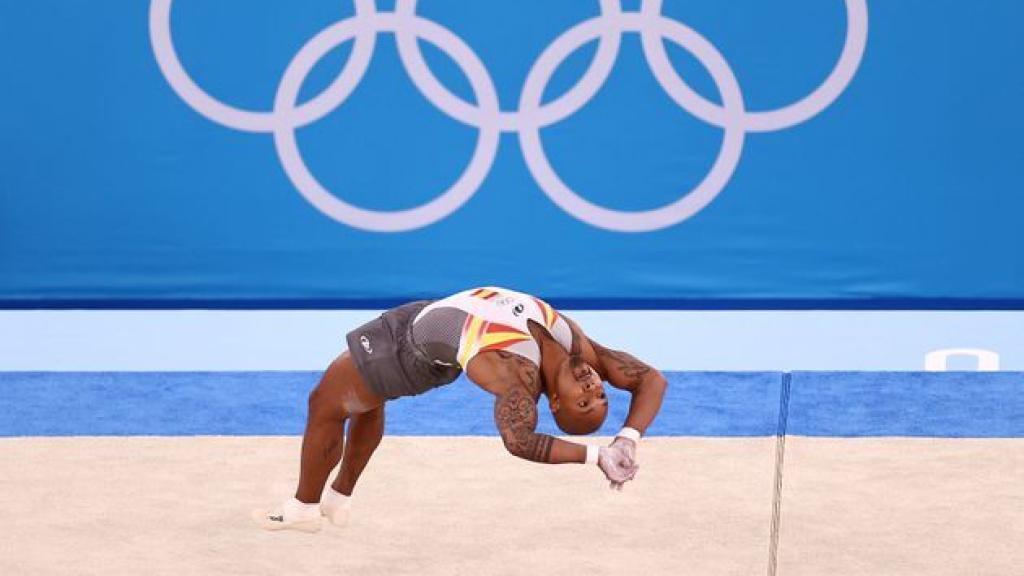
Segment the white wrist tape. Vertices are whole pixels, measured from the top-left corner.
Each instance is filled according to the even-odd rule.
[[[630,427],[625,427],[620,430],[616,436],[626,438],[631,440],[636,443],[638,443],[641,437],[640,431]]]
[[[585,464],[589,465],[593,464],[597,464],[599,459],[599,447],[594,445],[586,445],[586,457]]]

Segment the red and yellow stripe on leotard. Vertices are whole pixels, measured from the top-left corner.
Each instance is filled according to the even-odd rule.
[[[533,339],[530,335],[503,324],[485,321],[474,315],[469,315],[464,324],[460,341],[460,347],[457,358],[460,366],[465,368],[468,361],[476,354],[483,351],[503,349],[515,343]]]
[[[485,288],[479,288],[470,293],[470,296],[477,297],[486,300],[493,298],[499,294],[496,290]]]
[[[547,303],[537,298],[533,298],[533,299],[540,309],[543,315],[545,325],[549,330],[552,329],[558,318],[558,313]]]

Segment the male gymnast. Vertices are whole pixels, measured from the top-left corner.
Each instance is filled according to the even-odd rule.
[[[332,362],[309,397],[308,417],[301,450],[300,480],[294,497],[284,502],[281,512],[254,511],[253,518],[264,530],[292,529],[313,532],[321,528],[321,515],[340,526],[347,521],[351,495],[362,471],[382,439],[385,402],[398,397],[416,395],[454,381],[464,370],[470,380],[495,396],[494,418],[505,448],[515,456],[534,462],[551,464],[574,463],[597,464],[615,489],[633,478],[638,468],[635,454],[637,442],[659,411],[667,384],[662,374],[629,354],[604,347],[587,337],[577,325],[537,297],[507,289],[490,287],[467,290],[434,302],[420,301],[399,306],[347,334],[348,350]],[[609,447],[588,446],[537,433],[537,402],[544,393],[558,428],[572,435],[593,433],[603,424],[609,407],[602,380],[633,395],[625,425]],[[342,464],[334,482],[325,491],[325,482],[340,459]],[[345,447],[345,421],[350,420]]]

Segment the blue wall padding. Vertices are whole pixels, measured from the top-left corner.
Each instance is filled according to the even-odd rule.
[[[0,374],[0,436],[157,435],[260,435],[301,434],[304,425],[306,397],[319,378],[319,372],[9,372]],[[799,435],[842,436],[1024,437],[1024,377],[1021,373],[797,372],[792,375],[787,433]],[[778,432],[782,372],[668,372],[669,387],[662,410],[648,433],[667,436],[770,436]],[[493,398],[464,379],[416,398],[400,399],[387,406],[386,433],[397,435],[495,435],[492,417]],[[630,401],[627,393],[610,389],[612,410],[601,434],[614,433],[623,421]],[[540,400],[541,431],[556,432],[544,400]]]
[[[787,433],[798,435],[828,436],[988,437],[1024,437],[1024,374],[1016,372],[981,373],[975,372],[793,372]]]
[[[388,212],[401,232],[366,231],[369,218],[326,211],[306,179],[299,179],[271,133],[231,129],[223,115],[181,98],[155,56],[175,52],[188,78],[225,105],[256,111],[272,111],[283,73],[307,41],[354,12],[353,1],[175,2],[167,18],[173,47],[153,40],[149,1],[0,0],[1,73],[0,166],[0,308],[382,308],[418,298],[435,298],[484,283],[538,293],[562,308],[782,308],[1024,309],[1021,169],[1024,159],[1024,73],[1007,63],[1023,54],[1021,0],[868,0],[868,19],[848,33],[847,3],[840,0],[705,0],[664,2],[662,15],[708,40],[725,59],[721,64],[665,40],[675,72],[702,97],[718,103],[721,92],[708,70],[734,70],[747,110],[775,111],[801,101],[805,121],[767,132],[730,125],[730,134],[745,134],[741,150],[723,149],[723,130],[691,105],[679,106],[653,72],[637,33],[624,33],[607,80],[573,113],[543,127],[538,147],[522,145],[524,131],[502,132],[491,162],[484,143],[479,182],[464,205],[430,224],[413,217],[462,176],[497,110],[455,119],[423,96],[402,64],[392,33],[377,34],[367,72],[344,101],[310,124],[278,113],[274,126],[297,124],[299,157],[326,195],[365,210]],[[493,1],[433,0],[421,15],[454,33],[479,59],[505,113],[516,112],[528,73],[554,39],[601,12],[595,1],[519,0],[498,13]],[[570,92],[594,61],[596,42],[590,42],[559,64],[544,92],[545,107]],[[834,78],[850,81],[822,110],[806,99],[834,71],[847,36],[867,39],[862,61]],[[423,56],[438,80],[472,108],[479,102],[455,59],[431,45]],[[309,102],[331,84],[353,50],[350,42],[330,51],[302,84],[300,102]],[[574,201],[553,201],[558,179],[586,202],[624,214],[598,223]],[[533,159],[543,152],[555,175],[541,178]],[[677,201],[706,206],[683,221]],[[737,168],[709,175],[719,154]],[[540,244],[557,245],[557,259],[541,259]],[[622,10],[634,14],[642,3],[630,0]],[[650,213],[672,205],[664,220]],[[393,12],[394,0],[376,7]]]

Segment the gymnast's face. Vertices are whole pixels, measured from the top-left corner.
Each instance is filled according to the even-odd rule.
[[[606,419],[608,408],[608,401],[601,378],[591,366],[584,362],[570,357],[565,359],[559,367],[556,383],[557,399],[551,406],[553,415],[559,427],[569,434],[588,434],[597,430]]]

